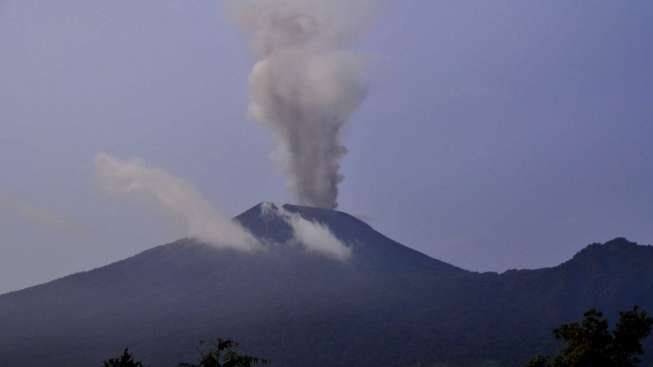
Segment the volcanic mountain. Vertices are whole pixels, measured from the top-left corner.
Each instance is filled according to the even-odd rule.
[[[151,249],[133,257],[87,272],[76,274],[49,283],[0,296],[0,366],[100,366],[102,361],[128,347],[147,366],[176,366],[178,362],[197,360],[197,342],[226,336],[238,340],[246,351],[272,360],[272,366],[298,367],[383,366],[477,365],[484,363],[520,366],[529,356],[555,348],[550,330],[559,323],[580,317],[588,307],[598,307],[610,315],[636,304],[653,311],[653,247],[637,245],[624,239],[590,245],[564,264],[548,269],[509,271],[502,274],[469,272],[429,257],[389,239],[355,217],[333,210],[287,205],[280,209],[263,203],[234,218],[264,243],[267,250],[252,254],[226,249],[186,239]],[[295,214],[326,227],[352,250],[352,256],[344,262],[307,251],[301,245],[289,243],[294,231],[280,212]]]

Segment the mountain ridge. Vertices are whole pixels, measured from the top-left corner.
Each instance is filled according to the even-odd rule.
[[[590,252],[601,251],[611,247],[615,247],[622,250],[625,247],[629,249],[648,249],[653,253],[653,245],[640,244],[636,242],[630,241],[627,238],[618,236],[604,243],[598,242],[594,242],[587,245],[579,250],[568,259],[556,265],[534,268],[511,268],[504,271],[476,271],[463,268],[457,266],[437,259],[429,255],[401,244],[392,240],[394,242],[416,253],[442,263],[466,272],[472,274],[504,275],[519,272],[540,271],[559,267],[584,255]],[[21,292],[29,289],[41,287],[50,283],[87,273],[129,260],[131,258],[150,253],[160,248],[172,246],[182,243],[191,242],[202,243],[189,237],[187,237],[165,244],[159,245],[136,253],[127,257],[98,267],[80,271],[31,286],[6,292],[0,294],[0,297],[14,293]],[[285,204],[281,207],[290,209],[291,212],[297,212],[308,209],[309,211],[324,212],[331,212],[346,216],[356,221],[371,230],[376,231],[376,229],[355,216],[342,211],[303,206],[291,204]],[[255,216],[255,213],[260,212],[262,207],[266,204],[277,205],[270,202],[262,202],[232,218],[241,224],[248,224],[248,219]],[[314,220],[318,218],[309,215],[307,219]],[[220,250],[227,252],[234,251],[225,248]],[[390,240],[391,239],[379,233],[382,236]],[[259,234],[257,237],[266,237]]]
[[[328,226],[335,236],[352,247],[352,258],[343,262],[308,252],[296,245],[274,246],[262,253],[250,254],[231,249],[220,249],[187,238],[153,248],[112,264],[0,296],[0,365],[38,366],[46,355],[50,362],[69,366],[99,365],[102,359],[128,346],[151,366],[173,366],[176,362],[193,359],[196,342],[221,336],[234,337],[253,352],[288,366],[371,366],[383,364],[400,367],[422,362],[445,362],[460,365],[482,361],[497,361],[509,366],[521,364],[528,356],[554,348],[550,330],[558,323],[578,317],[588,307],[601,307],[609,316],[636,303],[650,310],[653,305],[653,272],[646,261],[653,261],[653,248],[618,238],[603,245],[592,244],[564,263],[545,269],[508,271],[500,274],[471,272],[440,261],[391,240],[351,215],[331,210],[285,205],[282,209]],[[266,204],[259,204],[234,218],[258,237],[283,243],[292,234],[287,222],[274,216],[265,216]],[[34,345],[40,346],[38,355],[29,354]],[[397,350],[387,345],[401,345]],[[293,361],[283,360],[291,354]]]

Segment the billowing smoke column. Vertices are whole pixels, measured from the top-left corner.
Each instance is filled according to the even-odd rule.
[[[363,60],[360,54],[351,50],[352,44],[364,28],[371,14],[373,1],[365,0],[236,0],[231,3],[237,22],[244,30],[258,59],[249,76],[250,99],[249,112],[251,117],[270,126],[276,134],[279,143],[276,156],[289,177],[289,187],[298,197],[302,204],[330,208],[337,207],[338,185],[344,177],[339,173],[341,160],[347,151],[341,140],[342,128],[367,95],[367,84],[362,75]]]

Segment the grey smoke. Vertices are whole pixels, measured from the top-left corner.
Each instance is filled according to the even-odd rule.
[[[328,208],[337,207],[338,185],[344,178],[340,173],[340,163],[347,150],[340,139],[343,127],[365,98],[368,89],[363,73],[364,60],[361,54],[353,50],[353,44],[366,26],[373,11],[374,0],[236,0],[229,3],[237,22],[243,29],[257,58],[249,78],[250,100],[248,111],[251,117],[271,127],[279,143],[274,155],[288,176],[288,185],[302,204]]]

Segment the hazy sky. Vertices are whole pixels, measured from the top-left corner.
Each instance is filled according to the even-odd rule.
[[[437,258],[475,271],[556,265],[589,243],[624,236],[643,243],[653,242],[653,44],[653,1],[465,1],[387,0],[376,23],[359,47],[369,55],[370,93],[344,134],[349,150],[344,162],[339,209],[358,215],[386,235]],[[189,180],[216,206],[233,216],[261,201],[294,202],[278,169],[269,158],[274,144],[269,129],[247,119],[247,76],[254,60],[236,27],[228,21],[217,0],[58,0],[0,0],[0,292],[16,289],[117,260],[184,235],[181,226],[146,203],[112,197],[98,189],[93,158],[102,151],[124,158],[137,157]]]

